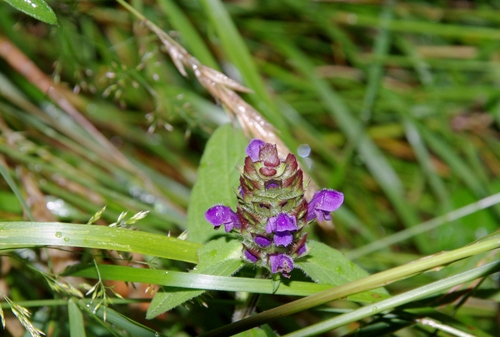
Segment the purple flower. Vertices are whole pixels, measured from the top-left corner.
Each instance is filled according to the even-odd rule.
[[[264,236],[259,235],[254,238],[254,242],[261,247],[265,248],[269,246],[271,244],[271,240],[268,238]]]
[[[331,220],[330,212],[337,210],[343,202],[345,196],[340,192],[334,190],[324,189],[323,190],[316,192],[313,197],[308,206],[308,210],[307,221],[313,220],[316,218],[320,221],[327,220]]]
[[[276,273],[278,272],[282,273],[282,275],[288,278],[290,277],[289,274],[293,269],[294,268],[293,259],[290,257],[284,254],[277,254],[275,255],[270,255],[269,260],[270,264],[272,273]]]
[[[217,230],[220,226],[224,225],[225,231],[228,232],[235,228],[240,228],[241,224],[239,219],[236,213],[232,211],[230,207],[222,205],[215,205],[207,210],[205,213],[205,217],[208,222],[210,222]]]
[[[298,230],[295,216],[291,216],[286,213],[280,213],[279,215],[269,218],[266,227],[266,233],[273,233],[286,232]]]
[[[260,159],[260,150],[263,145],[264,147],[265,142],[259,139],[252,139],[246,149],[246,154],[251,158],[253,162],[259,161]]]
[[[282,246],[286,247],[290,245],[292,242],[294,237],[292,233],[288,231],[283,231],[285,232],[277,232],[274,236],[273,240],[276,246]]]
[[[254,263],[259,260],[259,257],[255,255],[251,252],[249,250],[245,249],[244,252],[245,257],[250,261],[253,263]]]
[[[297,256],[300,256],[304,254],[307,250],[306,244],[304,243],[297,251]]]

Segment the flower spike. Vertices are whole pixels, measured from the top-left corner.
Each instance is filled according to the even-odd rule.
[[[217,229],[223,225],[226,232],[237,230],[243,246],[242,257],[247,263],[266,268],[273,274],[279,273],[287,279],[294,268],[294,259],[307,254],[307,233],[303,233],[302,229],[315,219],[319,221],[332,219],[330,213],[340,207],[343,201],[343,194],[337,191],[325,189],[316,193],[310,202],[304,199],[305,185],[303,178],[303,174],[294,155],[290,154],[284,159],[279,158],[276,145],[267,143],[258,139],[252,139],[246,149],[247,156],[241,170],[240,185],[236,190],[236,195],[238,202],[236,213],[228,206],[216,205],[207,210],[205,214],[206,219]]]

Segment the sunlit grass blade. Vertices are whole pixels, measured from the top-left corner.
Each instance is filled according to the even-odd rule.
[[[72,224],[50,222],[0,222],[0,249],[40,246],[56,246],[79,247],[114,250],[128,252],[133,252],[160,257],[193,263],[198,263],[197,250],[202,246],[196,243],[181,240],[167,236],[132,230],[120,228],[112,228],[103,226]]]
[[[262,294],[269,294],[293,296],[308,296],[333,287],[329,284],[322,284],[309,282],[293,281],[281,284],[275,292],[272,279],[261,279],[237,277],[217,276],[205,274],[188,273],[175,271],[156,270],[119,266],[103,265],[99,265],[99,269],[100,275],[103,280],[111,280],[129,282],[136,282],[148,284],[153,284],[180,289],[198,289],[237,292],[246,292]],[[96,278],[97,274],[94,265],[68,270],[65,275],[77,276],[89,278]],[[378,301],[385,296],[379,292],[368,292],[347,297],[350,301],[373,302]]]

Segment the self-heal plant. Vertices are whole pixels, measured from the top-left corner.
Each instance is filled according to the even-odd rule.
[[[310,202],[306,201],[304,197],[305,187],[302,171],[299,167],[296,158],[293,154],[289,154],[284,160],[279,158],[276,145],[270,144],[258,139],[253,139],[247,147],[244,166],[240,168],[240,185],[237,192],[238,204],[236,212],[226,205],[216,205],[207,210],[205,214],[206,219],[217,229],[223,225],[226,232],[237,231],[241,236],[243,251],[243,256],[246,261],[266,268],[274,274],[280,273],[287,278],[294,267],[294,259],[307,253],[306,239],[307,235],[303,230],[309,223],[316,219],[320,221],[332,219],[330,213],[340,207],[343,201],[343,194],[334,190],[324,189],[315,193]]]

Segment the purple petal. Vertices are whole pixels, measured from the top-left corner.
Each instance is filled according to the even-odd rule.
[[[253,254],[248,250],[245,249],[244,254],[247,259],[253,263],[254,263],[259,260],[259,257],[258,257]]]
[[[289,231],[294,231],[299,229],[296,222],[296,218],[285,213],[280,213],[279,215],[269,218],[268,222],[266,226],[266,232],[269,233],[273,232],[274,233]]]
[[[260,159],[260,151],[261,147],[265,144],[265,142],[259,139],[252,139],[246,149],[246,154],[251,158],[253,162],[259,161]]]
[[[287,231],[285,232],[279,232],[274,235],[274,242],[276,246],[282,246],[286,247],[290,245],[292,243],[293,239],[293,234]]]
[[[205,219],[209,222],[217,229],[222,225],[224,225],[226,233],[230,231],[234,228],[240,228],[241,224],[237,215],[234,211],[232,211],[230,207],[222,205],[216,205],[208,209],[205,213]]]
[[[330,213],[338,209],[343,202],[345,196],[340,192],[333,190],[324,189],[320,191],[316,192],[311,201],[309,202],[308,209],[307,221],[311,221],[317,217],[318,221],[331,220],[331,217]]]
[[[272,255],[269,257],[269,261],[271,268],[272,273],[276,273],[278,272],[282,273],[284,277],[289,277],[289,273],[293,270],[294,266],[292,258],[284,254],[275,254],[277,255]]]
[[[268,247],[271,243],[271,240],[268,238],[264,236],[259,236],[261,235],[254,237],[254,242],[258,245],[264,248]]]

